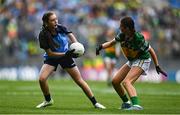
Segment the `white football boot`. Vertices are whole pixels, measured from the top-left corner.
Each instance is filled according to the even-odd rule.
[[[124,110],[143,110],[143,107],[139,105],[134,105],[129,108]]]
[[[40,104],[35,107],[37,108],[43,108],[47,106],[51,106],[54,102],[52,98],[50,101],[44,101]]]
[[[96,103],[94,106],[95,108],[100,109],[106,109],[106,107],[99,103]]]

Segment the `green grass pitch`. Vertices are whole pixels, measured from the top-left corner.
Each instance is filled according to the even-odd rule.
[[[113,89],[106,86],[106,82],[92,81],[87,81],[94,93],[97,100],[108,108],[105,110],[99,110],[94,108],[88,99],[79,87],[71,80],[67,80],[61,79],[63,80],[48,80],[49,84],[53,99],[54,99],[54,105],[43,109],[36,109],[35,106],[43,101],[43,97],[39,87],[38,81],[0,81],[0,114],[180,114],[180,84],[174,83],[162,83],[158,84],[148,83],[143,83],[137,82],[135,85],[137,89],[139,96],[141,105],[145,108],[141,111],[129,111],[119,110],[120,105],[122,102],[117,95]]]

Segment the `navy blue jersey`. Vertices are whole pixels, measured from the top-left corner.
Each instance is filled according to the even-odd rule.
[[[56,35],[52,35],[47,29],[42,29],[40,33],[39,34],[39,38],[40,48],[41,48],[45,50],[50,49],[54,52],[59,52],[63,53],[67,51],[68,49],[68,36],[67,36],[69,33],[73,33],[71,31],[67,30],[67,28],[61,25],[58,25],[58,26],[56,30],[57,34]],[[44,58],[52,58],[54,57],[49,57],[46,52],[44,55]]]

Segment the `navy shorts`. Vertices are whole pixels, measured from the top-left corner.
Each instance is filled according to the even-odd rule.
[[[72,68],[76,66],[75,62],[74,61],[71,57],[62,57],[60,58],[49,58],[44,60],[44,64],[47,64],[55,67],[55,71],[54,69],[55,72],[58,66],[59,63],[63,69],[68,68]]]

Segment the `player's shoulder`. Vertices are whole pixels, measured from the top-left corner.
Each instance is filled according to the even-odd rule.
[[[143,33],[142,35],[140,32],[135,32],[135,38],[140,39],[144,39]]]
[[[57,31],[61,33],[64,33],[67,34],[72,32],[68,30],[67,27],[61,24],[58,24],[57,27]]]
[[[58,29],[62,29],[67,28],[67,27],[61,24],[58,24],[57,27]]]
[[[134,35],[135,40],[134,38],[134,43],[141,46],[141,44],[144,44],[146,42],[144,38],[143,34],[142,34],[139,32],[135,32],[135,37]]]
[[[45,31],[44,33],[44,30],[41,29],[39,32],[39,35],[44,35]]]
[[[115,38],[116,41],[120,41],[120,42],[124,40],[125,38],[125,34],[124,33],[121,33],[117,34],[117,36]]]
[[[41,29],[39,33],[38,38],[41,39],[45,36],[45,33],[43,29]]]
[[[58,24],[57,27],[57,31],[59,32],[63,32],[67,30],[67,27],[61,24]]]
[[[38,39],[42,39],[47,37],[48,35],[48,31],[44,28],[42,27],[39,33],[38,38]]]

